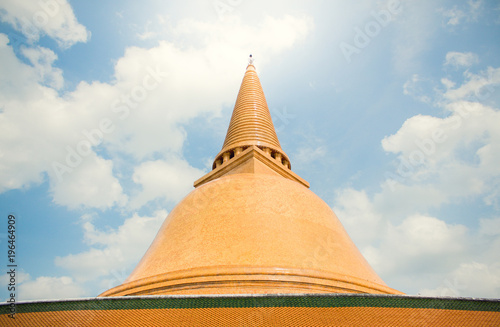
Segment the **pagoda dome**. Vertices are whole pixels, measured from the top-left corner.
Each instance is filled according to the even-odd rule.
[[[241,173],[228,175],[205,184],[195,189],[179,203],[164,222],[150,248],[124,284],[106,292],[103,296],[170,294],[332,293],[379,293],[398,294],[399,292],[388,287],[375,273],[358,250],[329,206],[309,189],[294,181],[272,174]]]
[[[215,157],[212,171],[194,182],[195,189],[189,194],[171,211],[145,255],[124,283],[105,292],[100,296],[192,294],[318,293],[362,293],[401,294],[398,290],[390,289],[372,269],[349,237],[342,225],[329,206],[309,189],[309,183],[293,172],[289,158],[281,148],[258,76],[251,60],[245,72],[222,149]]]

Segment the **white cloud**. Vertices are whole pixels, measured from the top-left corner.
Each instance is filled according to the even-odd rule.
[[[320,160],[325,156],[327,152],[327,148],[322,145],[313,145],[311,144],[306,146],[298,148],[296,153],[293,157],[294,161],[297,165],[305,164]]]
[[[18,283],[22,283],[31,279],[31,276],[23,270],[21,269],[16,271],[16,282]],[[6,288],[6,287],[10,282],[10,277],[9,275],[4,273],[0,277],[0,284],[1,286]]]
[[[148,202],[158,198],[163,198],[167,201],[178,202],[193,188],[193,182],[206,172],[191,167],[186,161],[174,158],[165,162],[161,160],[145,162],[134,169],[133,180],[134,182],[141,185],[142,191],[131,200],[131,206],[134,208],[140,207]]]
[[[388,272],[397,269],[403,269],[407,266],[412,265],[411,261],[419,261],[430,256],[446,256],[452,253],[461,253],[464,249],[464,242],[467,229],[460,225],[449,225],[443,221],[431,216],[411,213],[411,212],[395,215],[378,203],[377,199],[369,198],[365,191],[358,191],[350,188],[339,191],[336,196],[334,210],[350,235],[363,252],[367,251],[369,258],[377,258],[373,264],[377,271]],[[405,206],[397,198],[390,202]]]
[[[445,61],[445,65],[451,65],[457,67],[468,67],[476,63],[478,63],[478,57],[476,54],[469,52],[465,53],[455,52],[448,52],[446,55]]]
[[[16,271],[16,301],[23,301],[54,299],[77,298],[88,295],[85,289],[70,277],[66,276],[58,277],[42,276],[32,280],[32,276],[21,269]],[[3,274],[0,277],[0,285],[6,289],[10,278],[8,274]]]
[[[17,300],[32,300],[77,298],[85,296],[96,296],[101,292],[122,283],[146,251],[167,215],[166,210],[160,210],[149,216],[140,216],[136,214],[124,221],[122,225],[114,229],[101,230],[96,228],[92,221],[94,216],[87,214],[81,217],[85,243],[89,246],[87,250],[79,253],[55,258],[55,265],[68,270],[69,276],[56,277],[52,276],[41,276],[34,279],[28,274],[21,270],[16,275],[16,281],[19,286],[19,295]],[[0,286],[7,286],[9,277],[6,273],[0,277]]]
[[[448,10],[444,12],[444,16],[448,18],[447,24],[452,26],[457,25],[461,22],[462,19],[466,18],[466,14],[461,10],[457,9],[456,7],[453,8]]]
[[[464,22],[472,22],[477,21],[480,13],[481,8],[483,4],[483,0],[469,0],[466,5],[461,7],[456,5],[452,8],[447,10],[443,10],[443,16],[448,20],[446,24],[451,26],[455,26],[461,24]]]
[[[59,45],[64,48],[69,47],[78,42],[85,42],[89,39],[90,34],[83,25],[79,24],[75,16],[71,5],[65,0],[51,0],[47,1],[29,0],[18,1],[14,0],[3,0],[0,5],[0,19],[5,22],[10,24],[17,30],[23,33],[30,42],[35,42],[43,35],[47,35],[56,40]]]
[[[383,218],[377,213],[376,209],[371,201],[368,197],[365,191],[358,191],[351,188],[347,188],[336,194],[335,206],[333,209],[352,238],[356,240],[356,244],[359,248],[364,249],[370,245],[380,237],[380,233],[383,228],[382,224]]]
[[[86,251],[76,254],[71,254],[64,257],[56,257],[55,264],[70,271],[72,276],[79,282],[94,281],[100,280],[104,278],[114,284],[103,286],[109,288],[123,282],[124,275],[122,271],[130,271],[139,261],[146,251],[167,215],[166,211],[162,210],[157,212],[152,216],[140,216],[136,214],[124,221],[124,223],[116,229],[105,231],[97,230],[92,222],[87,219],[83,219],[83,227],[85,240],[91,247]]]
[[[235,88],[241,79],[249,48],[255,49],[255,53],[264,53],[259,67],[266,68],[264,63],[302,39],[313,28],[310,19],[285,16],[281,18],[266,18],[258,25],[245,25],[237,18],[212,24],[187,20],[180,23],[173,32],[181,41],[174,43],[162,41],[155,47],[148,49],[133,47],[127,49],[124,56],[117,61],[113,81],[109,83],[81,82],[74,91],[59,94],[56,90],[63,85],[62,71],[53,67],[56,55],[48,49],[38,48],[22,50],[32,65],[24,63],[16,57],[5,35],[0,34],[0,59],[3,64],[0,68],[0,107],[0,127],[3,132],[0,136],[0,191],[23,188],[49,180],[55,202],[70,207],[91,207],[104,208],[126,204],[126,194],[138,194],[133,190],[123,191],[122,183],[131,179],[130,174],[145,161],[161,158],[181,158],[186,134],[182,126],[193,118],[204,114],[217,115],[225,104],[234,101]],[[145,190],[135,199],[136,205],[146,203],[159,194],[158,187],[148,179],[143,166],[136,175]],[[196,169],[182,164],[170,162],[171,167],[188,177],[197,175]],[[184,47],[182,42],[193,41],[192,47]],[[180,192],[169,192],[176,200]]]
[[[87,95],[77,100],[60,97],[54,89],[41,83],[57,87],[62,85],[61,71],[50,66],[56,57],[50,50],[42,48],[23,50],[24,54],[33,62],[33,66],[22,63],[8,46],[4,35],[0,35],[0,58],[5,64],[0,67],[0,83],[2,87],[0,94],[0,105],[3,110],[0,114],[0,126],[3,132],[0,136],[0,179],[1,191],[20,188],[28,188],[32,184],[40,183],[49,178],[55,202],[71,207],[84,206],[109,207],[116,203],[123,203],[124,197],[121,193],[121,188],[113,174],[111,162],[98,157],[93,149],[83,146],[83,142],[90,144],[85,131],[91,131],[100,125],[93,121],[103,115]],[[59,177],[54,168],[54,162],[66,166],[59,169]],[[93,91],[99,94],[105,88],[98,84]],[[85,89],[81,87],[75,93],[84,93]],[[68,167],[68,157],[73,164]],[[71,151],[77,154],[71,158]]]
[[[461,252],[464,247],[464,240],[467,227],[460,225],[448,225],[445,222],[434,217],[416,214],[408,217],[398,226],[389,225],[386,236],[384,240],[388,249],[391,249],[400,260],[393,260],[401,265],[401,260],[415,260],[419,257],[424,257],[436,255],[447,255],[454,253]]]
[[[147,40],[152,39],[158,36],[157,32],[153,31],[155,30],[155,27],[152,28],[151,26],[153,23],[150,19],[146,24],[144,28],[144,31],[140,33],[136,33],[137,37],[142,40]]]
[[[495,297],[500,296],[498,254],[500,250],[500,230],[498,218],[470,216],[450,216],[443,212],[435,216],[427,213],[466,201],[482,200],[485,206],[498,206],[500,186],[500,111],[495,104],[494,92],[500,81],[500,69],[491,67],[480,73],[464,72],[465,80],[462,84],[446,79],[443,83],[447,88],[436,96],[429,91],[422,91],[421,96],[429,96],[430,103],[449,112],[447,117],[436,117],[428,115],[417,115],[406,120],[396,133],[384,138],[381,143],[384,151],[399,155],[392,170],[387,172],[378,192],[370,195],[365,190],[343,189],[337,191],[334,210],[366,258],[383,278],[391,281],[390,286],[412,293],[419,292],[424,295],[482,296]]]
[[[334,210],[345,227],[349,234],[370,264],[375,270],[390,286],[410,294],[422,294],[442,296],[450,295],[443,290],[450,288],[450,280],[454,281],[454,289],[459,289],[459,296],[472,296],[476,294],[487,296],[498,297],[498,290],[490,292],[482,292],[483,289],[473,291],[474,285],[483,285],[471,271],[465,269],[473,258],[490,265],[494,265],[498,245],[493,240],[486,240],[480,232],[472,234],[468,228],[460,224],[451,224],[432,216],[412,213],[404,215],[396,215],[379,206],[376,199],[368,197],[365,192],[351,189],[343,189],[336,195]],[[405,206],[397,199],[392,199],[392,205]],[[490,282],[494,277],[494,270],[486,273]],[[435,290],[427,288],[431,284],[438,285]],[[455,275],[460,271],[460,281],[456,281]]]
[[[244,56],[246,58],[248,55],[248,49],[252,49],[255,58],[258,60],[259,68],[264,64],[271,61],[271,56],[279,53],[285,49],[290,48],[298,42],[302,40],[313,30],[314,26],[312,19],[308,17],[296,17],[289,15],[284,15],[279,18],[269,16],[265,16],[262,21],[257,24],[245,25],[239,16],[227,15],[223,22],[211,23],[189,19],[183,20],[175,27],[173,31],[176,36],[180,38],[186,38],[197,47],[207,47],[207,55],[210,63],[219,59],[234,61],[234,55]]]
[[[368,197],[366,192],[349,189],[343,189],[336,194],[334,210],[357,246],[374,269],[386,282],[391,281],[388,285],[405,292],[415,293],[425,285],[429,285],[429,276],[433,276],[430,280],[443,280],[448,272],[456,268],[464,258],[470,257],[469,249],[473,241],[469,235],[469,231],[465,226],[458,224],[450,224],[433,216],[412,213],[394,214],[389,210],[379,206],[376,199]],[[405,206],[396,198],[391,201],[393,206]]]
[[[439,104],[451,113],[448,117],[442,118],[425,115],[419,115],[409,118],[396,133],[383,139],[382,144],[385,151],[400,155],[392,172],[387,173],[393,180],[384,187],[391,188],[395,196],[408,195],[421,187],[426,187],[428,196],[422,194],[427,202],[437,206],[453,199],[472,196],[482,196],[484,201],[495,202],[494,198],[497,193],[500,176],[500,169],[496,163],[499,162],[500,133],[497,128],[500,124],[500,112],[496,109],[482,104],[478,101],[488,98],[483,90],[488,90],[500,82],[500,69],[488,68],[488,70],[478,75],[467,72],[467,81],[457,88],[448,88],[442,96],[443,100]],[[472,95],[481,95],[472,98],[473,102],[464,100]],[[434,201],[428,200],[431,193]]]
[[[88,295],[85,289],[71,278],[67,276],[59,277],[51,277],[43,276],[37,278],[34,280],[29,280],[19,285],[19,296],[18,300],[26,301],[30,300],[34,300],[55,299],[53,300],[72,298],[79,298]]]
[[[461,264],[458,268],[445,277],[442,283],[437,287],[433,289],[424,288],[418,293],[423,296],[451,296],[456,297],[465,295],[471,297],[500,298],[500,262],[489,265],[475,262]]]
[[[38,78],[39,83],[47,85],[57,90],[63,87],[64,82],[61,69],[52,67],[53,62],[57,60],[57,56],[52,50],[42,47],[32,48],[22,47],[22,54],[27,58],[28,58],[32,65],[35,69],[38,75],[39,79]]]
[[[499,235],[500,237],[500,218],[495,218],[493,219],[480,219],[480,228],[479,230],[480,234],[487,235]]]
[[[57,144],[61,142],[61,138],[57,139],[57,133],[60,129],[53,129],[60,123],[63,129],[67,124],[63,117],[59,113],[61,102],[53,89],[41,85],[36,82],[41,78],[38,70],[34,67],[21,63],[7,44],[8,38],[0,33],[0,59],[3,63],[0,67],[0,106],[3,110],[0,114],[0,124],[2,132],[0,136],[0,155],[2,164],[0,166],[0,191],[30,186],[31,183],[40,183],[43,179],[42,171],[48,166],[47,158],[51,158],[54,154],[51,144]]]
[[[421,77],[417,74],[414,74],[411,79],[405,82],[403,86],[403,92],[405,95],[409,95],[418,100],[424,103],[430,104],[432,98],[428,95],[429,91],[425,88],[429,81]]]
[[[495,92],[496,88],[500,83],[500,68],[488,67],[486,70],[476,74],[469,72],[465,72],[464,75],[467,80],[468,81],[457,88],[447,90],[443,95],[445,99],[452,102],[451,105],[456,101],[468,99],[472,101],[479,102],[486,100]]]
[[[449,89],[455,87],[456,83],[446,78],[442,78],[441,81],[441,83],[447,88],[445,89]]]
[[[70,208],[76,208],[80,206],[99,208],[109,208],[116,204],[123,206],[127,202],[127,198],[123,193],[123,189],[118,180],[113,175],[113,165],[112,161],[103,159],[92,154],[88,158],[82,159],[82,163],[75,169],[67,173],[62,175],[62,179],[51,186],[51,190],[53,193],[54,200],[57,204],[66,206]]]

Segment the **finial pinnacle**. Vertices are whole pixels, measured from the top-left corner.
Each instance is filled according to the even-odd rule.
[[[252,54],[250,54],[249,59],[249,65],[253,65],[254,60]]]

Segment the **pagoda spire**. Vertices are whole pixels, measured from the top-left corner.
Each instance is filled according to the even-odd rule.
[[[217,168],[221,164],[225,162],[225,158],[233,157],[235,154],[239,153],[248,147],[254,145],[273,157],[282,161],[283,165],[290,169],[291,167],[288,157],[281,148],[272,120],[262,87],[253,63],[253,58],[250,54],[249,62],[242,82],[240,88],[222,149],[214,160],[213,169]]]

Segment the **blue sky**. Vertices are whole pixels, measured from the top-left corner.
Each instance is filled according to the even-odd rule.
[[[181,2],[129,1],[5,0],[0,5],[0,209],[5,221],[0,237],[4,251],[0,263],[6,268],[6,216],[15,214],[17,226],[19,300],[73,298],[94,296],[123,282],[145,252],[169,211],[192,189],[192,182],[209,171],[214,156],[220,151],[249,53],[253,56],[283,150],[291,157],[292,169],[311,184],[311,189],[331,206],[365,257],[388,285],[411,295],[500,297],[500,6],[496,0],[446,1],[280,1],[212,0]],[[0,297],[7,298],[5,275],[1,280]]]

